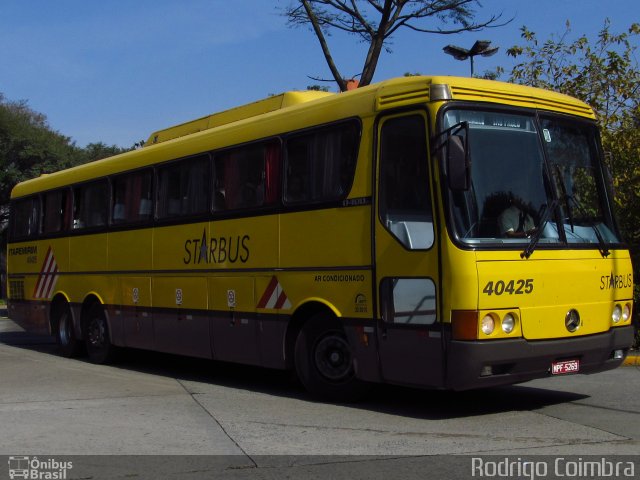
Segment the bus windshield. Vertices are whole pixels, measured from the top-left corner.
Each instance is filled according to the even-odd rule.
[[[558,117],[545,117],[538,119],[532,115],[463,110],[450,110],[445,115],[445,129],[466,121],[468,125],[466,142],[471,153],[471,181],[469,190],[449,193],[453,228],[458,239],[467,244],[498,243],[525,245],[535,236],[538,244],[578,243],[595,244],[619,242],[605,195],[605,184],[599,162],[596,128],[591,125]]]

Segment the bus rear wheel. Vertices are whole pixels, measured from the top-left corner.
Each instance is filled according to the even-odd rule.
[[[70,308],[68,304],[64,303],[55,308],[54,321],[55,334],[58,346],[58,350],[61,355],[65,357],[74,357],[79,355],[81,351],[81,343],[76,338],[74,333],[73,322]]]
[[[99,304],[94,304],[89,308],[86,319],[85,326],[85,342],[88,355],[91,362],[99,364],[104,364],[112,362],[115,356],[116,348],[111,342],[108,324],[103,307]]]
[[[318,314],[308,320],[303,326],[297,338],[295,345],[295,366],[298,377],[307,390],[315,396],[325,399],[336,401],[357,401],[368,391],[367,384],[356,378],[352,351],[348,341],[337,319],[326,314]]]

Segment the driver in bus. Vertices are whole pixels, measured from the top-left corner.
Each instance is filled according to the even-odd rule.
[[[529,215],[522,199],[512,196],[510,205],[498,216],[498,225],[500,233],[503,237],[510,238],[528,238],[537,231],[533,218]]]

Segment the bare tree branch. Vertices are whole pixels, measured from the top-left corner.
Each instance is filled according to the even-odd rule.
[[[307,15],[313,27],[322,49],[327,63],[341,91],[346,91],[346,83],[340,74],[333,59],[321,28],[318,21],[308,0],[302,0],[302,3],[305,9]]]
[[[475,6],[482,7],[478,0],[291,0],[291,5],[283,11],[290,26],[301,26],[310,25],[317,37],[328,65],[342,91],[346,85],[332,58],[326,36],[332,29],[354,35],[369,45],[362,69],[360,86],[368,85],[372,80],[382,49],[387,47],[393,35],[402,28],[421,33],[443,35],[447,35],[469,31],[473,32],[505,25],[512,20],[501,21],[503,13],[490,15],[486,21],[475,21]]]

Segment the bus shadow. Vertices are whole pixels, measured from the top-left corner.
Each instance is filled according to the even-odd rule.
[[[349,408],[419,419],[432,420],[475,416],[516,411],[531,411],[558,404],[574,402],[589,397],[582,394],[535,387],[522,384],[461,392],[434,390],[423,390],[392,385],[373,385],[368,395],[360,402],[348,404]],[[250,391],[255,393],[313,402],[324,403],[311,397],[304,389],[293,372],[164,354],[131,350],[124,350],[117,366],[128,370],[174,378],[183,381],[200,383]],[[347,405],[336,403],[337,407]]]
[[[532,411],[559,404],[569,403],[588,398],[588,395],[529,386],[522,384],[459,392],[434,390],[419,390],[395,386],[383,386],[378,389],[378,394],[373,402],[367,402],[366,407],[381,413],[390,414],[419,419],[434,420],[480,416],[490,414],[497,414],[516,411]]]
[[[33,334],[23,331],[12,330],[0,331],[0,344],[5,344],[11,346],[18,346],[27,348],[31,347],[35,350],[41,349],[45,351],[50,350],[51,352],[55,352],[56,345],[54,337],[43,335]]]
[[[477,416],[515,411],[531,411],[558,404],[568,403],[586,399],[587,395],[530,386],[516,385],[461,392],[433,390],[423,390],[391,385],[374,385],[363,401],[348,404],[349,408],[424,420],[434,420]],[[202,383],[208,385],[239,389],[272,396],[315,402],[306,392],[292,372],[207,360],[154,352],[129,349],[122,349],[113,367],[125,370],[175,379],[179,381]],[[51,337],[36,336],[22,332],[0,332],[0,343],[56,356],[56,346]],[[87,359],[80,357],[77,361],[89,363]]]
[[[529,386],[524,384],[461,392],[426,390],[390,385],[373,385],[368,395],[360,402],[347,404],[349,408],[365,410],[417,419],[432,420],[476,416],[514,411],[526,411],[535,410],[557,404],[569,403],[588,398],[588,395]],[[116,366],[127,370],[173,378],[183,381],[203,383],[209,385],[244,390],[262,394],[310,402],[323,403],[314,399],[305,391],[293,372],[158,353],[124,349]],[[337,407],[347,405],[336,403]]]

